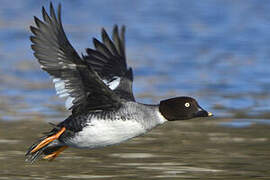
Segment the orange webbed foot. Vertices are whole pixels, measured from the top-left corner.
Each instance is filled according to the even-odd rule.
[[[66,129],[65,127],[62,127],[57,133],[49,137],[48,137],[39,143],[30,153],[33,153],[37,151],[47,145],[51,142],[57,139],[63,134]]]
[[[59,154],[67,148],[69,147],[67,146],[63,146],[61,147],[57,150],[50,154],[43,157],[43,159],[50,160],[51,161],[55,159]]]

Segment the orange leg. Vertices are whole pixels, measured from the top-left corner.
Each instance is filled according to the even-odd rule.
[[[37,151],[45,146],[51,142],[59,138],[63,132],[67,129],[64,127],[62,127],[56,134],[49,137],[40,142],[40,143],[30,152],[33,153]]]
[[[60,148],[56,151],[42,158],[45,159],[50,160],[54,160],[59,154],[67,148],[68,148],[68,146],[64,146]]]

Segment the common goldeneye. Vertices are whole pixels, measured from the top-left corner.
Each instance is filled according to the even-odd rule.
[[[54,127],[50,132],[40,139],[30,147],[26,154],[28,161],[33,162],[43,154],[44,159],[52,160],[68,147],[85,148],[96,148],[103,147],[120,143],[145,133],[157,126],[167,121],[184,120],[199,117],[207,117],[213,115],[200,107],[196,100],[190,97],[178,97],[165,100],[156,105],[147,105],[136,102],[132,90],[133,75],[132,69],[127,67],[125,48],[125,26],[122,27],[120,33],[117,26],[114,26],[111,39],[103,28],[101,32],[102,38],[102,42],[94,38],[93,43],[96,49],[86,48],[86,55],[79,56],[68,40],[63,29],[61,18],[61,5],[58,6],[58,15],[56,16],[52,3],[50,5],[50,15],[42,8],[43,21],[34,16],[36,27],[31,26],[30,28],[33,34],[30,38],[32,42],[32,47],[35,56],[41,65],[41,68],[52,76],[56,91],[59,96],[66,98],[66,107],[72,114],[66,119]]]

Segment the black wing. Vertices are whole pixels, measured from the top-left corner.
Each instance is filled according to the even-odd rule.
[[[57,93],[60,97],[66,97],[66,107],[75,111],[87,108],[91,110],[101,110],[113,107],[120,107],[120,98],[106,85],[95,71],[83,60],[82,60],[69,42],[64,32],[61,20],[61,5],[58,6],[58,16],[56,16],[52,3],[50,5],[50,17],[43,7],[42,9],[43,21],[34,16],[36,27],[31,26],[30,29],[34,35],[30,37],[33,44],[31,46],[34,51],[35,56],[41,65],[41,68],[53,76],[53,80]]]
[[[86,62],[94,69],[108,86],[118,95],[122,98],[131,101],[135,101],[133,94],[132,89],[133,76],[132,69],[127,67],[125,51],[125,28],[126,27],[122,26],[120,36],[119,34],[118,27],[114,26],[112,37],[112,41],[107,33],[103,28],[101,32],[102,36],[102,42],[94,38],[93,43],[96,49],[86,48],[87,56],[83,57]]]

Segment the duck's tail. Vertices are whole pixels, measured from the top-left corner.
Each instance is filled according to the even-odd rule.
[[[41,138],[31,146],[30,147],[27,152],[25,156],[26,156],[26,161],[33,163],[33,162],[43,154],[45,155],[43,158],[43,159],[52,160],[57,157],[60,153],[68,147],[69,146],[62,145],[58,140],[58,139],[66,130],[65,126],[61,128],[55,128],[50,132],[46,135]]]

